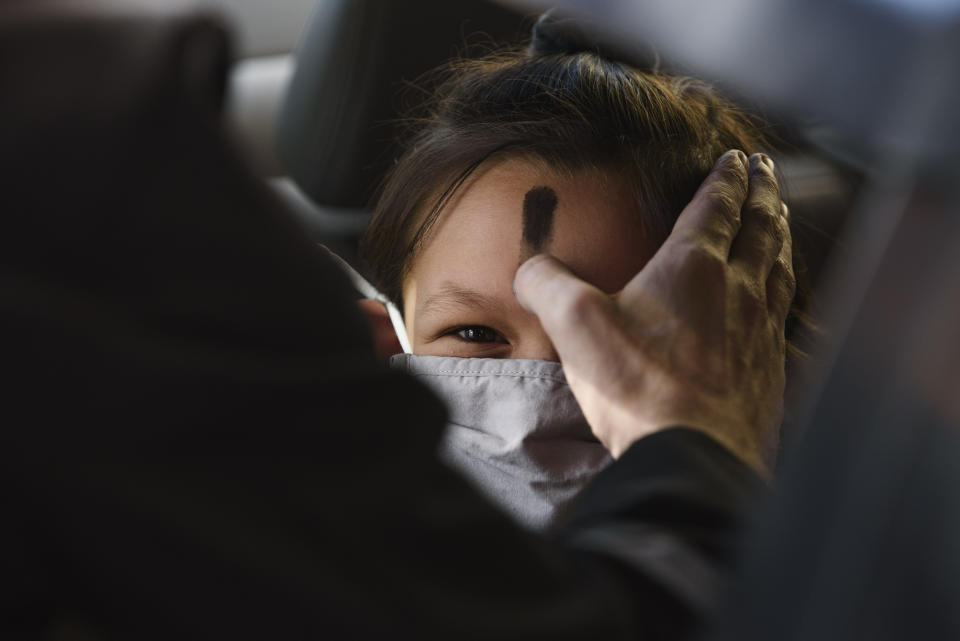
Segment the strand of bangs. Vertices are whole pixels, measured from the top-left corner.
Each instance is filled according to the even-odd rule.
[[[516,144],[509,141],[487,152],[463,170],[452,183],[448,185],[408,245],[407,250],[407,256],[411,255],[420,249],[423,239],[439,218],[440,214],[462,185],[481,164],[497,153]]]

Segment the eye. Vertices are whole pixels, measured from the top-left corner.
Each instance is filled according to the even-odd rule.
[[[498,332],[490,327],[477,325],[479,326],[463,326],[453,329],[449,333],[466,342],[475,343],[505,343],[509,342]]]

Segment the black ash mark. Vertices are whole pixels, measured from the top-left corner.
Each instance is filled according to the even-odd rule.
[[[535,253],[540,252],[551,236],[553,224],[554,214],[558,201],[556,193],[551,187],[539,186],[530,189],[525,196],[523,206],[523,239],[529,250]]]

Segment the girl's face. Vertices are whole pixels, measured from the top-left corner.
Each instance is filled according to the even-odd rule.
[[[567,176],[539,162],[518,158],[498,161],[480,167],[463,185],[444,210],[413,263],[403,286],[404,313],[408,335],[415,354],[466,357],[516,358],[559,360],[537,317],[522,308],[512,292],[512,282],[518,266],[534,253],[547,252],[567,264],[575,274],[609,294],[618,291],[637,273],[655,251],[643,238],[634,190],[626,179],[590,169]]]

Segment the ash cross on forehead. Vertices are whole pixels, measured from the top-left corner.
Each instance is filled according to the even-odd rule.
[[[522,259],[524,260],[537,253],[541,252],[548,243],[552,234],[554,214],[558,201],[556,193],[550,186],[538,186],[532,188],[525,194],[523,205],[523,240],[524,246]]]

